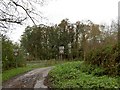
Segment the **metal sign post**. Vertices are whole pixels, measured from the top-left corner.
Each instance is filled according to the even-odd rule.
[[[69,43],[68,46],[69,58],[70,60],[71,56],[71,43]]]
[[[59,49],[60,57],[61,61],[63,58],[64,50],[64,46],[60,46]]]
[[[14,54],[15,58],[16,68],[18,67],[17,62],[17,58],[19,51],[18,49],[14,49]]]

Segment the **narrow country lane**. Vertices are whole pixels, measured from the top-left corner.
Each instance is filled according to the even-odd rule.
[[[3,88],[35,88],[33,89],[40,88],[46,88],[48,87],[43,84],[44,82],[45,77],[49,74],[47,73],[54,67],[44,67],[46,68],[42,68],[31,70],[33,71],[28,72],[23,75],[17,77],[7,81],[7,82],[3,84]]]

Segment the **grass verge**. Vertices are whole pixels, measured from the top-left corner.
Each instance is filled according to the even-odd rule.
[[[26,72],[32,70],[32,68],[28,67],[18,67],[20,68],[16,68],[9,70],[7,70],[2,73],[2,82],[6,81],[15,76]]]
[[[112,88],[120,88],[118,81],[118,78],[116,77],[109,77],[106,75],[105,74],[105,70],[103,68],[99,68],[95,66],[88,65],[83,62],[78,61],[76,62],[69,62],[64,64],[58,65],[52,70],[49,73],[46,81],[47,81],[48,86],[52,88],[90,88],[95,89],[99,88],[97,89]]]

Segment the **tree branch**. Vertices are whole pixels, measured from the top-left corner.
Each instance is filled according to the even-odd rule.
[[[12,23],[23,24],[21,22],[25,20],[26,19],[28,18],[26,18],[19,20],[15,20],[8,18],[3,18],[1,19],[0,17],[0,21],[8,22]]]
[[[36,25],[33,19],[28,12],[23,6],[18,4],[12,0],[11,0],[15,5],[21,7],[26,13],[27,14],[34,24],[36,27]]]
[[[0,21],[8,22],[20,24],[22,23],[20,21],[12,20],[9,18],[2,18],[4,19],[0,19]]]

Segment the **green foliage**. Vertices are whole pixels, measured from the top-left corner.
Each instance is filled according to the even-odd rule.
[[[109,45],[99,48],[98,48],[95,50],[91,50],[87,56],[86,57],[86,62],[88,62],[90,64],[97,65],[97,66],[105,68],[106,69],[105,73],[106,71],[106,74],[113,75],[115,76],[118,75],[118,68],[119,64],[118,55],[118,48],[117,44],[113,45]]]
[[[15,62],[13,52],[13,47],[14,47],[11,41],[9,40],[4,36],[3,35],[2,42],[2,62],[3,66],[2,66],[4,71],[4,69],[8,69],[13,66],[14,68],[15,66]]]
[[[54,26],[50,26],[42,25],[30,27],[28,26],[25,30],[24,34],[22,35],[21,44],[26,51],[26,52],[30,54],[30,56],[31,56],[36,59],[54,59],[59,58],[59,46],[63,45],[65,47],[64,54],[64,58],[69,58],[73,59],[82,57],[83,59],[84,55],[85,49],[84,45],[86,45],[87,41],[88,38],[92,38],[98,35],[98,37],[100,33],[98,28],[100,27],[97,25],[92,24],[89,26],[89,21],[88,23],[87,21],[88,25],[78,22],[76,22],[76,24],[72,25],[74,24],[70,23],[68,19],[63,19],[60,24]],[[71,48],[69,50],[68,44],[71,44]],[[92,29],[92,30],[89,29],[88,26],[93,28]],[[69,52],[69,51],[71,51],[71,56]],[[94,26],[96,30],[94,31]],[[95,41],[97,39],[94,39],[94,43]],[[94,34],[93,36],[91,35]]]
[[[93,72],[92,74],[96,76],[101,76],[106,75],[105,69],[103,68],[96,68]]]
[[[43,60],[48,59],[58,59],[59,57],[59,46],[64,45],[65,49],[64,51],[65,55],[66,58],[68,54],[68,43],[73,42],[73,38],[74,34],[73,32],[69,32],[68,23],[68,21],[67,20],[63,20],[59,25],[53,26],[49,27],[51,26],[40,25],[36,27],[32,26],[34,27],[27,27],[25,30],[24,35],[23,33],[21,41],[21,45],[25,50],[26,52],[30,54],[30,56],[34,57],[35,59],[39,59]]]
[[[113,29],[114,26],[110,28],[109,28],[106,26],[95,24],[91,21],[90,20],[86,21],[78,21],[74,24],[69,22],[69,20],[67,19],[63,19],[60,23],[60,24],[52,26],[48,26],[41,24],[37,26],[27,27],[26,27],[25,31],[22,36],[21,41],[21,45],[28,54],[29,52],[29,57],[34,59],[30,59],[32,60],[39,59],[43,60],[48,59],[46,60],[53,59],[57,59],[60,57],[59,48],[61,45],[65,47],[64,52],[64,56],[63,54],[64,59],[72,59],[81,58],[85,60],[87,58],[90,58],[86,56],[86,55],[91,49],[100,48],[104,46],[104,44],[106,45],[110,44],[111,45],[117,41],[117,32],[113,30],[111,31],[109,30]],[[100,62],[96,64],[100,64],[102,62],[98,59],[102,59],[99,57],[108,57],[108,56],[103,54],[103,56],[100,55],[99,51],[95,51],[94,49],[95,53],[93,51],[91,52],[92,56],[90,56],[91,61],[90,59],[90,61],[95,63],[98,61]],[[111,49],[112,48],[107,47],[104,52],[104,53],[108,53]],[[95,56],[99,56],[96,60],[96,61],[92,59],[95,59]],[[69,46],[70,43],[71,45],[71,47],[67,47]],[[105,60],[103,61],[106,61],[106,58],[104,58]],[[116,54],[113,55],[117,55],[117,52]],[[115,25],[117,24],[115,23],[114,23]],[[105,30],[107,29],[108,31]]]
[[[80,62],[76,61],[78,62],[73,62],[62,64],[57,66],[52,70],[50,72],[48,76],[48,80],[49,84],[48,86],[54,88],[84,88],[99,89],[104,88],[102,89],[109,88],[118,88],[119,86],[119,84],[117,80],[119,78],[114,78],[106,76],[107,75],[102,74],[104,70],[101,68],[99,68],[95,66],[91,67],[92,66],[84,63],[85,62]]]
[[[23,53],[24,54],[22,51],[22,49],[20,49],[20,48],[17,44],[13,44],[12,41],[11,41],[4,35],[2,35],[2,69],[5,70],[10,69],[16,67],[16,63],[18,66],[24,66],[25,65],[25,61],[23,55],[24,57]],[[14,55],[14,49],[17,47],[19,50],[19,54],[16,58]]]

